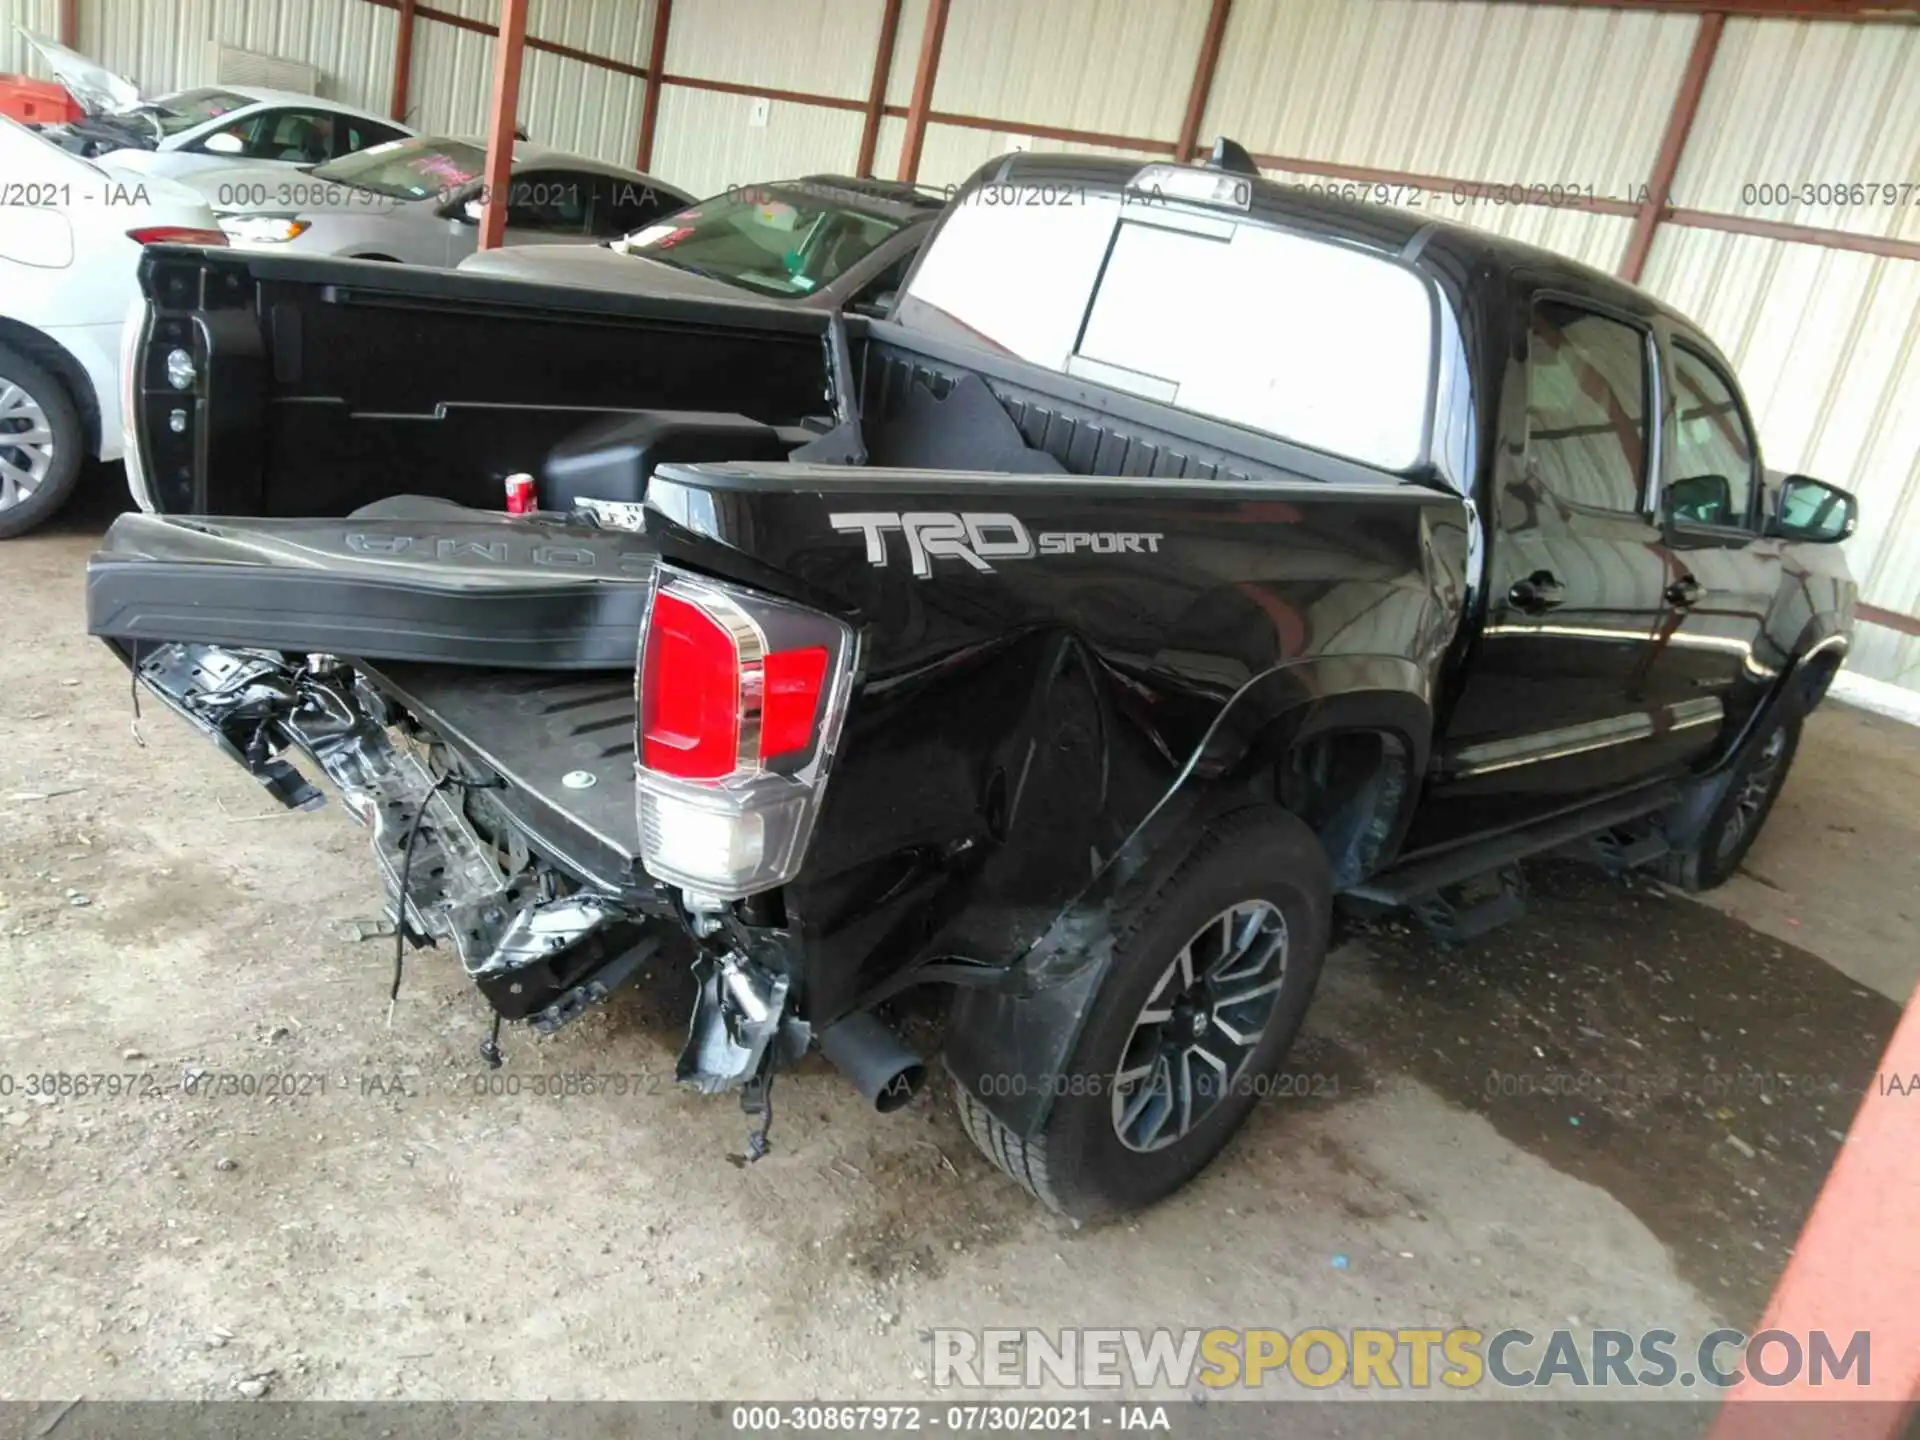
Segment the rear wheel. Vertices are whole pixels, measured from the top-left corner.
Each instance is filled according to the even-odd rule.
[[[0,540],[23,534],[47,520],[64,504],[77,482],[85,437],[78,412],[64,384],[46,368],[11,347],[0,345]]]
[[[1662,877],[1686,890],[1696,892],[1716,887],[1731,877],[1756,839],[1784,783],[1797,749],[1802,717],[1798,708],[1784,698],[1740,759],[1726,789],[1695,842],[1689,848],[1669,854],[1662,863]]]
[[[1185,1184],[1212,1161],[1244,1120],[1293,1041],[1318,980],[1327,941],[1332,882],[1319,840],[1297,818],[1278,810],[1238,811],[1211,829],[1160,889],[1122,904],[1113,917],[1120,940],[1040,1134],[1026,1139],[1005,1128],[974,1096],[956,1084],[957,1103],[968,1132],[988,1157],[1050,1208],[1078,1219],[1145,1207]]]

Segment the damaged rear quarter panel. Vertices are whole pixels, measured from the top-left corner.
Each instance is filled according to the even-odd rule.
[[[1458,498],[1412,484],[1204,483],[808,469],[714,466],[664,470],[648,495],[663,559],[743,579],[776,580],[791,596],[836,611],[861,634],[862,668],[805,870],[786,895],[807,956],[807,1013],[817,1026],[900,987],[924,964],[956,961],[995,971],[1000,988],[1036,994],[1081,969],[1112,888],[1243,783],[1241,760],[1277,726],[1302,726],[1341,697],[1346,725],[1394,727],[1423,760],[1434,676],[1465,604],[1466,510]],[[921,533],[967,535],[967,515],[1013,515],[1028,534],[1162,535],[1151,560],[1120,546],[967,558],[935,545],[912,549],[909,527],[846,524],[848,514],[923,518],[946,513],[959,523]]]

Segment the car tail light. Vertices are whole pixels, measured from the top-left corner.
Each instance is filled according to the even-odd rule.
[[[177,244],[225,247],[229,240],[223,230],[168,226],[157,226],[127,231],[128,237],[142,245],[163,244]]]
[[[734,899],[784,884],[798,871],[820,803],[850,689],[854,655],[853,635],[844,624],[819,612],[663,568],[650,605],[639,654],[636,765],[643,864],[651,875],[713,898]]]

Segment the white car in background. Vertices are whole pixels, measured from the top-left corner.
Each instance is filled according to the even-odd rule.
[[[292,206],[261,205],[252,213],[234,213],[225,198],[246,181],[219,170],[201,172],[187,181],[221,212],[220,224],[234,247],[270,252],[370,259],[449,268],[476,251],[485,171],[485,143],[477,139],[421,137],[383,145],[312,170],[289,187],[303,202]],[[504,239],[506,245],[575,243],[624,235],[647,226],[690,203],[692,196],[644,173],[589,157],[522,142],[515,144]]]
[[[258,186],[297,179],[301,171],[413,133],[408,127],[356,106],[303,93],[240,85],[214,85],[147,98],[130,82],[64,46],[21,30],[86,114],[81,120],[42,129],[55,144],[91,159],[113,154],[115,166],[175,178],[245,162],[253,173],[243,178]]]
[[[21,534],[54,515],[75,487],[84,457],[112,460],[121,456],[121,338],[124,318],[138,296],[136,268],[144,244],[225,244],[215,216],[199,195],[175,182],[118,167],[116,154],[97,162],[72,154],[11,119],[0,119],[0,338],[0,540]]]

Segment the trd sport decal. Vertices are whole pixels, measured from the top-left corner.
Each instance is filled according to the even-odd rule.
[[[924,578],[930,576],[934,557],[958,558],[979,572],[991,572],[989,561],[1027,559],[1038,555],[1070,555],[1077,552],[1157,554],[1163,532],[1045,532],[1033,536],[1021,520],[1009,513],[947,512],[842,512],[829,515],[834,530],[864,535],[867,562],[875,566],[887,565],[887,531],[903,532],[914,575]]]

